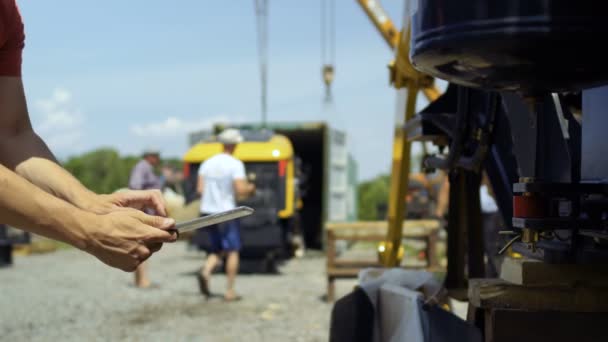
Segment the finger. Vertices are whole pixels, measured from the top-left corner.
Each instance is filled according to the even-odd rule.
[[[153,227],[165,230],[168,230],[174,227],[175,223],[175,219],[159,216],[149,215],[144,213],[140,211],[132,211],[131,214],[133,215],[143,223]]]
[[[147,246],[142,244],[138,246],[133,250],[130,253],[136,263],[140,263],[144,262],[147,258],[149,258],[152,253],[151,252]]]
[[[178,236],[176,230],[167,230],[159,229],[148,225],[148,233],[144,240],[145,244],[158,243],[171,242],[175,242]]]
[[[139,259],[141,263],[142,263],[149,258],[152,254],[152,253],[148,247],[146,246],[141,246],[138,248],[139,252]]]
[[[145,190],[143,191],[135,191],[132,195],[131,201],[136,203],[144,207],[153,209],[158,215],[163,216],[167,216],[166,205],[164,199],[160,190]]]
[[[140,264],[140,261],[138,260],[132,260],[127,264],[116,266],[123,271],[128,272],[134,272]]]
[[[163,244],[161,243],[150,243],[146,245],[152,254],[157,252],[161,249]]]
[[[153,207],[158,215],[163,216],[167,216],[166,208],[166,204],[163,197],[161,192],[158,190],[153,190],[149,192],[151,193],[151,195],[150,200]]]
[[[132,190],[130,191],[122,192],[117,194],[119,203],[122,206],[140,209],[147,207],[153,209],[160,215],[165,216],[167,215],[165,202],[163,198],[162,193],[158,190]]]

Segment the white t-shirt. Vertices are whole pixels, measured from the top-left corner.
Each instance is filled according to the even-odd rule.
[[[200,209],[201,213],[212,214],[236,208],[234,184],[234,180],[246,178],[245,173],[245,168],[243,162],[226,153],[220,153],[203,162],[199,170],[198,174],[203,177],[204,184]]]
[[[498,208],[496,203],[494,199],[491,195],[487,186],[485,185],[481,185],[480,188],[481,212],[485,214],[489,214],[494,213],[498,211]]]

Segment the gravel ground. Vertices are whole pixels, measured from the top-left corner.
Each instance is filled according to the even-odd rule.
[[[326,288],[324,258],[320,256],[293,260],[281,267],[279,275],[242,275],[237,280],[237,289],[244,299],[239,302],[225,303],[220,299],[205,300],[199,295],[194,272],[201,266],[202,256],[197,252],[189,251],[182,242],[166,246],[149,261],[152,280],[160,285],[158,289],[139,290],[131,286],[132,275],[108,268],[90,256],[75,250],[60,251],[52,254],[17,258],[12,268],[0,269],[0,340],[15,341],[102,341],[106,340],[157,341],[327,341],[331,306],[320,299]],[[355,280],[337,281],[337,295],[346,294],[355,285]],[[225,283],[224,275],[218,274],[212,280],[212,289],[221,292]]]

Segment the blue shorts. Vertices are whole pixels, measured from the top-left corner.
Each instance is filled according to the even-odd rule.
[[[208,227],[198,231],[207,233],[210,245],[210,249],[209,252],[213,253],[217,253],[225,251],[238,251],[241,249],[240,226],[239,220],[233,220]],[[206,216],[204,213],[200,216]]]

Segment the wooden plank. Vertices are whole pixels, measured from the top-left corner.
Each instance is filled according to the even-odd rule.
[[[335,278],[331,276],[329,270],[333,269],[336,258],[336,241],[334,232],[330,230],[326,230],[327,253],[326,257],[327,281],[327,302],[333,302],[335,298]]]
[[[386,229],[381,230],[363,229],[342,229],[338,230],[328,230],[335,233],[336,237],[345,238],[351,237],[380,236],[384,239],[386,236]],[[435,230],[418,227],[403,231],[403,238],[419,239],[424,238],[435,232]]]
[[[327,248],[326,253],[326,265],[327,269],[332,268],[336,258],[336,246],[335,244],[336,240],[333,231],[328,230],[326,233]]]
[[[335,298],[335,278],[331,277],[328,277],[327,290],[327,299],[326,297],[327,302],[334,302]]]
[[[375,242],[384,240],[387,237],[384,235],[379,235],[375,234],[371,235],[355,234],[346,234],[342,232],[340,233],[335,234],[335,239],[337,240],[350,241],[362,241]]]
[[[365,229],[374,230],[380,230],[384,231],[387,229],[388,225],[387,221],[355,221],[351,222],[327,222],[324,227],[328,230],[351,230]],[[440,224],[438,220],[426,219],[428,220],[404,220],[403,227],[404,231],[408,229],[413,229],[417,228],[426,230],[433,229],[440,229]]]
[[[345,278],[352,278],[357,277],[362,268],[354,267],[332,267],[327,269],[327,273],[328,277]],[[406,269],[425,270],[433,273],[446,271],[442,268],[427,268],[423,265],[417,266],[419,265],[413,265],[402,268]]]
[[[380,262],[376,259],[377,260],[355,260],[343,259],[339,259],[334,261],[333,265],[336,267],[356,267],[360,268],[373,267],[381,267],[381,266]]]
[[[333,277],[357,277],[359,272],[362,269],[358,268],[343,268],[331,267],[333,268],[328,268],[327,273],[327,274],[332,276]]]
[[[519,285],[569,286],[573,285],[608,286],[608,265],[601,264],[597,265],[552,264],[544,263],[537,260],[505,258],[502,264],[500,278],[511,283]]]
[[[470,303],[477,307],[486,308],[498,308],[521,309],[536,311],[547,311],[588,312],[608,312],[608,287],[560,286],[522,286],[513,284],[500,279],[470,279],[468,295]]]

